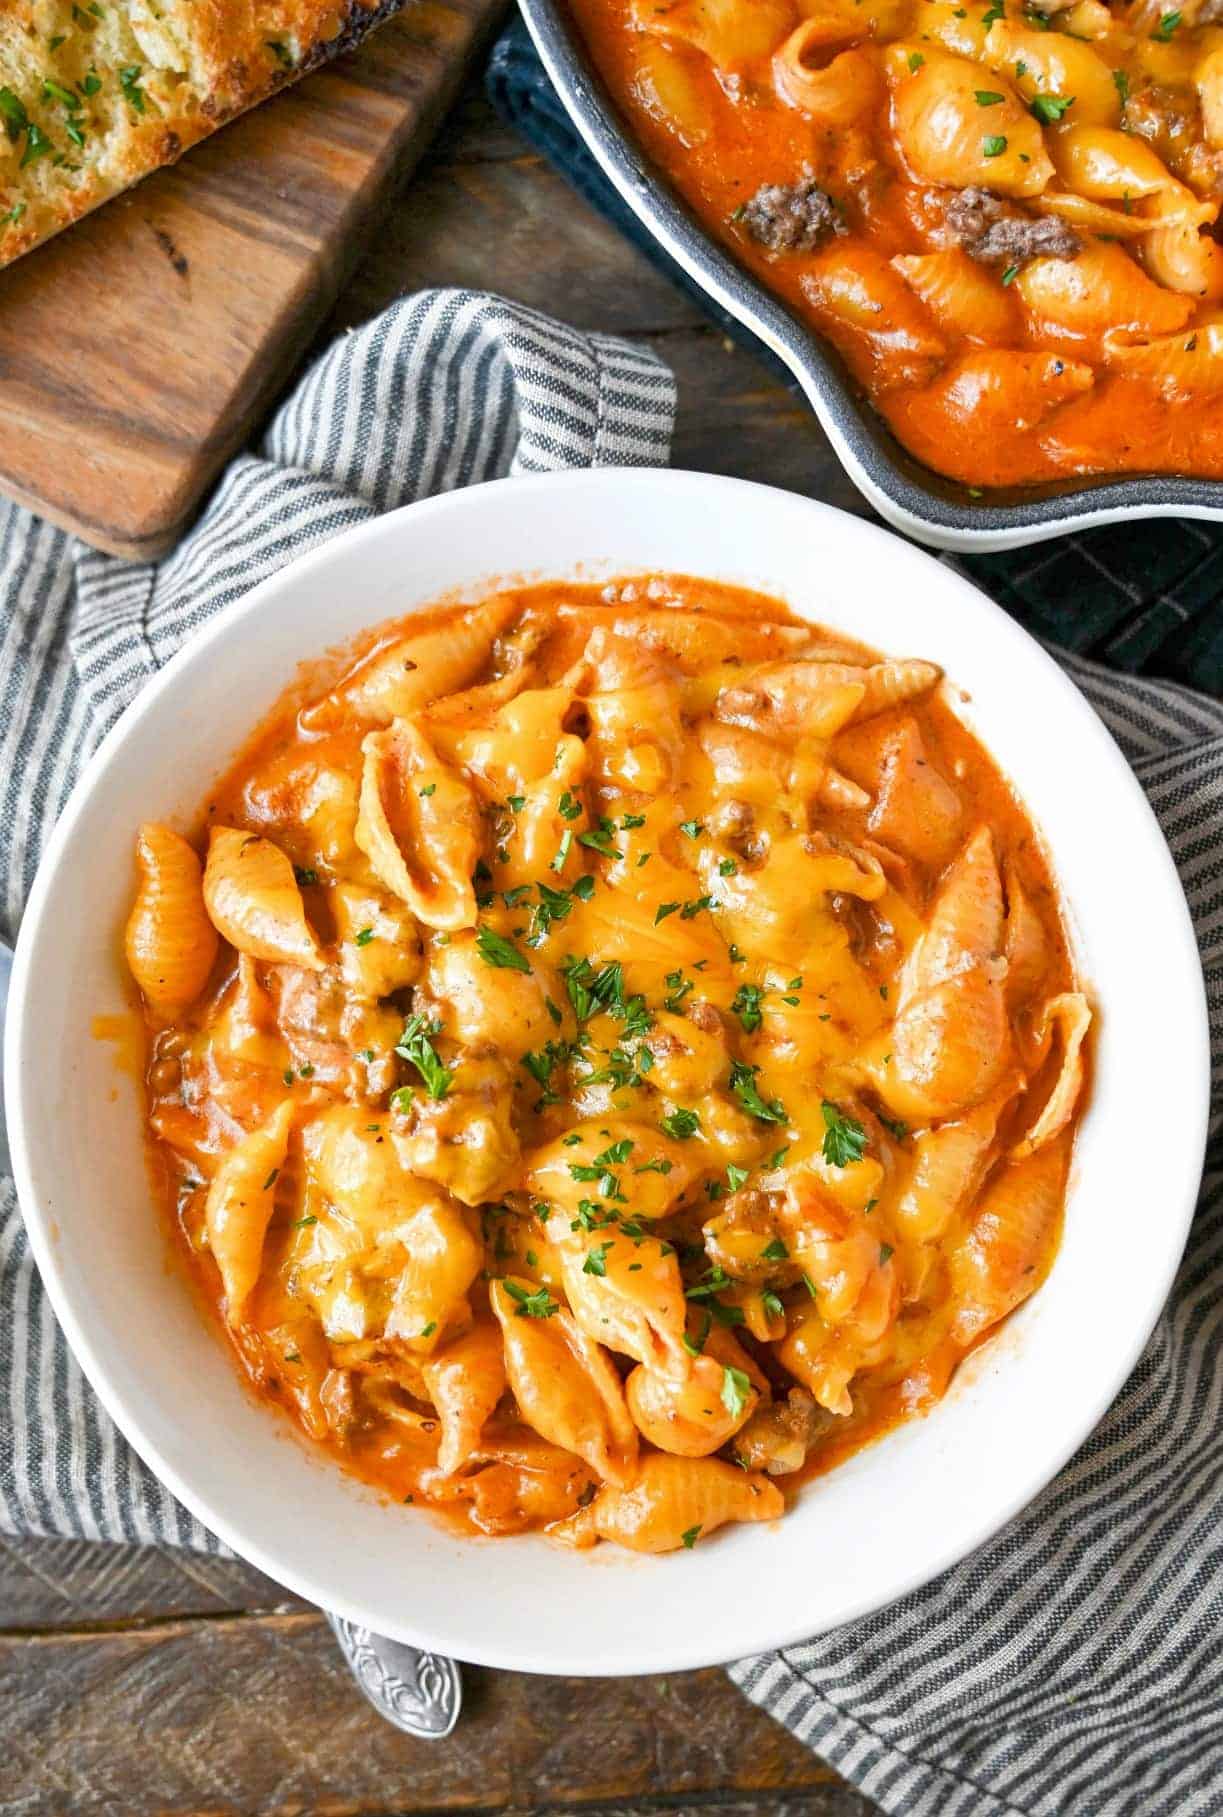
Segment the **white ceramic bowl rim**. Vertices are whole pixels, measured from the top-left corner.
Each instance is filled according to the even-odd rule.
[[[24,917],[13,975],[5,1063],[14,1172],[41,1278],[74,1354],[117,1427],[179,1500],[234,1550],[307,1599],[400,1639],[494,1667],[580,1674],[678,1670],[788,1644],[860,1616],[927,1582],[991,1536],[1048,1482],[1098,1422],[1137,1360],[1169,1291],[1194,1210],[1208,1114],[1209,1054],[1204,990],[1192,927],[1169,852],[1130,768],[1080,693],[1032,639],[961,577],[875,527],[821,505],[747,482],[667,470],[604,469],[501,480],[406,507],[334,537],[217,614],[140,694],[88,763],[50,840]],[[944,1403],[810,1488],[778,1527],[730,1529],[714,1543],[665,1559],[559,1552],[537,1537],[498,1542],[493,1554],[386,1506],[295,1442],[270,1443],[283,1423],[251,1400],[204,1321],[177,1327],[169,1371],[203,1384],[196,1399],[151,1372],[142,1321],[158,1322],[171,1277],[131,1285],[122,1266],[107,1270],[82,1200],[105,1207],[108,1235],[133,1277],[146,1267],[107,1164],[84,1171],[98,1144],[130,1157],[134,1091],[118,1111],[101,1104],[95,1059],[60,1051],[99,1006],[75,1001],[90,965],[94,990],[115,966],[115,922],[81,929],[80,904],[120,911],[130,887],[130,843],[147,780],[148,814],[190,810],[204,797],[209,736],[214,775],[234,745],[183,707],[229,691],[270,704],[301,660],[459,584],[466,590],[537,566],[540,575],[587,577],[667,569],[757,585],[881,648],[937,656],[980,703],[983,735],[1038,814],[1074,910],[1091,909],[1075,936],[1105,1005],[1093,1100],[1082,1134],[1064,1250],[1045,1288],[962,1371]],[[1138,936],[1145,990],[1107,927],[1102,891],[1126,879],[1114,906]],[[149,763],[164,734],[193,745],[191,782]],[[1132,1137],[1137,1071],[1151,1123],[1162,1130],[1158,1165]],[[290,1522],[260,1494],[264,1474],[301,1512]],[[1045,746],[1063,739],[1067,781],[1061,791]],[[1026,733],[1014,697],[1041,699]],[[147,1195],[131,1216],[157,1230]],[[61,1113],[83,1104],[81,1133]],[[835,601],[803,596],[840,585]],[[72,1089],[90,1067],[93,1091]]]

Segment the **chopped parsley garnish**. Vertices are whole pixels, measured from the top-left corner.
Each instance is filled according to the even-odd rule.
[[[778,1295],[771,1290],[765,1290],[761,1295],[761,1301],[764,1312],[769,1319],[779,1319],[784,1317],[785,1309],[783,1303]]]
[[[597,828],[584,831],[578,835],[579,844],[592,849],[609,858],[618,859],[624,856],[613,841],[614,823],[609,820],[603,819]]]
[[[34,122],[30,122],[27,129],[26,144],[19,167],[23,169],[54,152],[54,145]]]
[[[318,1221],[317,1216],[312,1214],[308,1214],[295,1221],[291,1224],[290,1228],[295,1229],[304,1228],[316,1225]]]
[[[745,1032],[752,1033],[762,1026],[762,1001],[764,993],[760,986],[746,983],[739,986],[731,1005],[732,1010],[739,1018]]]
[[[587,1020],[600,1009],[624,1017],[626,1010],[623,989],[623,977],[621,961],[611,961],[596,971],[588,957],[571,957],[564,962],[563,968],[567,992],[579,1022]]]
[[[880,1112],[879,1119],[881,1123],[898,1142],[904,1140],[908,1133],[908,1125],[903,1121],[890,1119]]]
[[[665,974],[665,981],[669,993],[664,999],[664,1008],[671,1013],[680,1013],[684,999],[695,987],[695,981],[685,977],[681,970],[677,969]]]
[[[767,1161],[766,1165],[769,1170],[779,1169],[784,1164],[789,1152],[789,1145],[781,1147],[774,1151]]]
[[[1122,69],[1115,69],[1112,73],[1112,78],[1123,109],[1127,105],[1130,91],[1129,86],[1129,78],[1127,72]]]
[[[691,1355],[698,1356],[702,1354],[713,1322],[712,1314],[708,1308],[702,1309],[701,1321],[696,1337],[692,1338],[685,1332],[682,1339],[685,1348]]]
[[[689,1109],[678,1108],[660,1121],[660,1127],[665,1134],[676,1140],[688,1140],[700,1129],[700,1118],[698,1113]]]
[[[615,1142],[593,1158],[595,1165],[604,1168],[623,1164],[629,1158],[634,1146],[634,1140],[626,1137]]]
[[[562,794],[558,803],[558,811],[564,820],[573,820],[580,817],[583,811],[581,803],[576,800],[567,788]]]
[[[1018,264],[1012,264],[1002,274],[1001,281],[1004,286],[1009,286],[1019,273],[1020,268]],[[880,989],[880,994],[886,996],[887,987],[883,985]]]
[[[502,1283],[506,1292],[516,1303],[516,1316],[541,1319],[553,1316],[559,1309],[559,1303],[552,1298],[545,1285],[532,1292],[519,1283],[505,1277]]]
[[[295,879],[301,888],[316,885],[318,881],[318,874],[314,868],[294,866],[294,873]]]
[[[788,1114],[780,1099],[774,1099],[767,1102],[762,1098],[755,1081],[759,1068],[737,1061],[732,1064],[730,1081],[732,1090],[744,1110],[761,1121],[773,1123],[787,1123]]]
[[[779,1238],[774,1238],[761,1252],[761,1260],[779,1262],[789,1260],[789,1252],[785,1243]]]
[[[691,819],[680,823],[680,831],[693,841],[699,839],[704,832],[704,824],[695,819]]]
[[[354,938],[355,944],[359,947],[363,947],[369,944],[374,938],[374,931],[372,927],[367,926],[357,932]]]
[[[681,905],[677,900],[661,904],[657,907],[654,919],[654,925],[656,926],[679,909]]]
[[[881,1267],[886,1265],[895,1252],[893,1246],[887,1243],[881,1243],[879,1253],[879,1264]]]
[[[262,1191],[268,1191],[273,1187],[278,1179],[280,1170],[274,1167],[269,1174],[263,1183]]]
[[[718,867],[718,874],[723,877],[731,876],[736,874],[738,867],[736,862],[733,858],[727,857],[720,860]]]
[[[25,107],[19,96],[11,89],[5,86],[0,86],[0,118],[10,141],[15,143],[22,133],[28,129],[29,121]]]
[[[583,1264],[583,1274],[599,1277],[606,1277],[606,1255],[613,1245],[611,1239],[588,1251]]]
[[[1075,101],[1076,96],[1062,97],[1051,95],[1038,94],[1030,101],[1030,111],[1043,124],[1049,125],[1059,122]]]
[[[440,1021],[429,1026],[422,1015],[415,1014],[406,1022],[401,1039],[395,1049],[396,1054],[417,1068],[430,1098],[437,1100],[445,1098],[455,1077],[454,1071],[443,1064],[429,1036],[440,1032]]]
[[[620,825],[623,830],[631,830],[639,828],[646,824],[646,818],[644,814],[626,813],[622,817]]]
[[[634,1167],[633,1174],[642,1174],[650,1172],[656,1172],[664,1176],[670,1173],[674,1165],[670,1158],[662,1157],[655,1157],[650,1160]]]
[[[1182,13],[1178,11],[1172,11],[1161,15],[1158,25],[1151,35],[1154,40],[1162,42],[1169,42],[1182,20]]]
[[[124,97],[135,112],[142,114],[146,111],[146,98],[140,85],[141,65],[131,65],[120,69],[118,78],[121,91]]]
[[[1002,104],[1005,98],[1003,94],[997,91],[978,90],[974,92],[977,104],[982,107],[989,107]]]
[[[985,158],[990,159],[1000,156],[1006,151],[1008,142],[1006,137],[1002,135],[987,135],[983,142],[983,154]]]
[[[491,967],[501,969],[511,969],[524,974],[530,974],[530,963],[509,938],[504,937],[483,923],[477,930],[475,943],[481,958]]]
[[[745,1409],[752,1391],[751,1380],[745,1372],[727,1364],[723,1369],[721,1396],[722,1403],[732,1418],[738,1418]]]
[[[702,1524],[697,1524],[684,1532],[681,1536],[681,1543],[685,1549],[692,1549],[702,1530]]]
[[[994,0],[983,16],[981,22],[983,28],[988,32],[992,23],[1005,17],[1005,9],[1000,0]]]
[[[732,1191],[737,1191],[745,1185],[749,1177],[749,1170],[734,1164],[728,1164],[726,1168],[727,1183]]]
[[[821,1106],[825,1127],[822,1149],[824,1159],[831,1165],[842,1168],[862,1161],[867,1138],[865,1128],[860,1121],[841,1112],[837,1105],[824,1099]]]
[[[919,52],[914,51],[909,53],[907,61],[910,72],[914,74],[925,64],[925,57]]]
[[[412,1086],[402,1086],[393,1091],[390,1096],[390,1107],[392,1111],[400,1115],[407,1115],[414,1101],[415,1094]]]
[[[573,843],[573,836],[571,830],[566,829],[563,833],[556,853],[551,861],[550,869],[557,873],[562,871],[567,860]]]
[[[713,904],[713,898],[708,895],[703,895],[697,898],[692,899],[684,903],[681,909],[681,919],[692,919],[703,910],[710,908]]]

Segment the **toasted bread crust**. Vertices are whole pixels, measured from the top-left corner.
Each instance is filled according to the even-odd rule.
[[[351,49],[407,0],[157,0],[106,0],[105,5],[56,0],[0,0],[0,266],[9,263],[157,168],[173,162],[194,143],[320,64]]]

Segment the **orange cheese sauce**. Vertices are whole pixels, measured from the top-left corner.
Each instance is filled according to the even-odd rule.
[[[1090,1011],[1078,988],[1045,852],[1012,789],[954,713],[936,669],[916,659],[891,662],[794,618],[780,602],[685,576],[594,585],[542,585],[384,627],[349,668],[333,663],[276,707],[211,793],[191,842],[155,825],[142,828],[127,957],[146,1004],[149,1127],[156,1175],[193,1274],[249,1382],[349,1472],[478,1533],[540,1529],[579,1547],[603,1538],[653,1552],[696,1543],[726,1521],[774,1518],[793,1487],[940,1398],[960,1358],[1042,1282],[1058,1245]]]
[[[857,385],[919,461],[974,490],[1131,472],[1223,475],[1223,250],[1215,243],[1223,176],[1223,30],[1194,23],[1197,6],[1166,15],[1143,4],[1112,8],[1087,0],[1046,15],[1003,0],[956,5],[914,0],[569,0],[590,52],[632,134],[719,240],[839,352]],[[979,190],[1018,222],[1062,223],[1062,256],[972,256],[946,213],[954,196]],[[752,234],[750,202],[763,187],[814,184],[832,201],[838,226],[810,247],[764,245]]]

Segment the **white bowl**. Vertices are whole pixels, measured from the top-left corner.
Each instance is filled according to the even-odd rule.
[[[122,1432],[178,1497],[237,1552],[306,1598],[394,1637],[492,1666],[559,1673],[620,1674],[694,1667],[796,1641],[870,1611],[929,1580],[995,1532],[1051,1478],[1098,1421],[1140,1354],[1173,1279],[1198,1189],[1208,1098],[1207,1025],[1200,967],[1182,891],[1158,827],[1126,763],[1082,697],[1029,636],[967,583],[923,553],[848,515],[751,483],[676,472],[605,469],[507,480],[417,504],[340,535],[219,614],[142,694],[93,757],[57,828],[33,890],[17,949],[6,1052],[11,1138],[19,1192],[41,1274],[73,1351]],[[388,1505],[296,1440],[284,1419],[254,1401],[174,1268],[145,1174],[139,1089],[90,1031],[94,1016],[125,1011],[117,938],[132,892],[132,838],[140,819],[190,817],[221,767],[305,658],[456,587],[471,595],[508,575],[593,578],[655,568],[756,586],[884,651],[934,658],[965,693],[962,712],[1009,775],[1047,839],[1069,905],[1080,964],[1101,1009],[1093,1096],[1080,1133],[1064,1242],[1047,1285],[961,1370],[943,1404],[804,1490],[783,1522],[728,1530],[690,1552],[648,1559],[607,1547],[575,1555],[534,1536],[491,1542],[453,1537],[424,1513]]]

